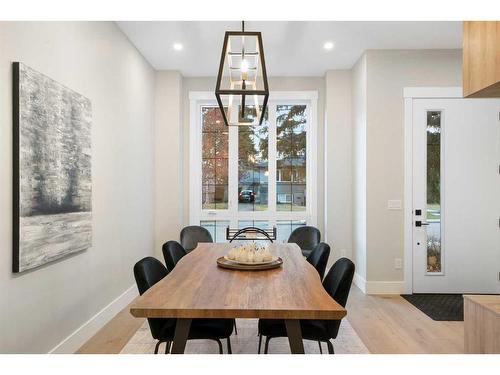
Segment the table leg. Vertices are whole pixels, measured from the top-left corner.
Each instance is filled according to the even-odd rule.
[[[294,319],[296,320],[285,320],[285,322],[289,343],[292,354],[304,354],[304,348],[303,344],[300,324],[300,320]]]
[[[180,319],[180,317],[177,321],[175,331],[172,348],[171,350],[171,354],[184,354],[185,348],[189,333],[192,319],[184,318]]]

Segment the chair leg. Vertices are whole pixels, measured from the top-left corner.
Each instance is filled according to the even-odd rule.
[[[259,341],[258,350],[258,354],[262,353],[261,352],[262,336],[263,335],[259,334]]]
[[[158,354],[158,351],[160,344],[163,342],[159,340],[156,345],[155,347],[154,354]]]
[[[167,341],[166,344],[165,350],[165,354],[169,354],[170,353],[171,341]]]
[[[236,327],[236,322],[234,319],[234,325],[235,335],[238,335],[237,326]]]
[[[265,346],[264,350],[264,354],[268,354],[268,350],[269,342],[271,338],[270,336],[266,336]]]
[[[319,348],[320,352],[320,354],[323,354],[322,349],[321,341],[318,341]]]
[[[232,351],[230,338],[229,336],[227,339],[227,344],[228,354],[232,354]]]
[[[219,339],[215,339],[215,341],[217,341],[219,348],[219,353],[222,354],[223,354],[223,349],[221,341]]]
[[[334,349],[333,345],[330,341],[330,340],[325,341],[327,342],[328,350],[329,354],[334,354]]]

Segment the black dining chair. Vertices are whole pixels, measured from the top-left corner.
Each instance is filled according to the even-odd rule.
[[[295,243],[299,246],[302,251],[303,256],[308,257],[313,249],[320,243],[321,239],[321,235],[320,231],[316,228],[312,226],[302,226],[295,229],[291,234],[288,239],[288,243]]]
[[[202,339],[215,340],[218,344],[220,354],[223,354],[221,339],[227,339],[227,345],[228,353],[232,354],[230,336],[232,334],[234,321],[231,319],[193,319],[187,340]],[[169,271],[160,261],[152,257],[145,257],[134,265],[134,274],[138,289],[141,295],[158,282],[168,275]],[[153,354],[157,354],[161,343],[166,343],[165,354],[169,353],[174,337],[177,319],[173,318],[147,318],[148,322],[153,339],[158,340]]]
[[[162,245],[162,250],[166,266],[168,271],[172,271],[177,263],[181,258],[187,254],[184,248],[176,241],[171,240]]]
[[[336,302],[345,307],[349,293],[355,269],[353,262],[346,258],[340,258],[333,265],[323,281],[323,286],[327,292]],[[322,354],[321,342],[326,342],[328,347],[329,354],[334,354],[334,350],[333,345],[330,340],[336,338],[340,326],[341,320],[301,320],[300,323],[303,339],[317,341],[319,345],[320,351]],[[278,337],[288,337],[284,320],[268,319],[259,319],[258,325],[259,341],[259,346],[258,351],[260,355],[262,336],[266,337],[264,353],[267,354],[270,339]]]
[[[320,276],[320,280],[323,280],[325,271],[327,264],[330,252],[330,246],[327,244],[322,242],[317,245],[306,259],[311,265],[313,265],[318,272]]]
[[[199,243],[212,243],[213,241],[212,237],[210,233],[206,228],[199,226],[187,226],[182,229],[180,235],[180,242],[183,248],[188,252],[194,250]]]
[[[163,256],[165,259],[165,263],[169,271],[172,271],[177,263],[187,252],[181,244],[176,241],[169,241],[164,243],[162,247]],[[207,234],[210,238],[210,241],[198,241],[201,242],[213,242],[209,231],[202,227],[192,226],[183,229],[181,233],[181,241],[183,236],[187,236],[191,233],[204,233],[201,237],[205,236],[205,239],[208,239]],[[236,326],[236,320],[234,320],[234,332],[238,335],[238,329]],[[207,232],[205,234],[203,231],[199,232],[198,229],[199,227]],[[194,244],[194,243],[189,244],[194,246],[193,249],[195,248],[198,243]]]

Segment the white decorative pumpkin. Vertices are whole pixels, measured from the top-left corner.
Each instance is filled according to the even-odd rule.
[[[265,251],[264,249],[263,260],[264,261],[271,261],[272,259],[272,255],[270,251],[266,249]]]

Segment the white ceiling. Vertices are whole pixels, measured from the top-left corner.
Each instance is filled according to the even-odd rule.
[[[350,69],[365,49],[456,49],[462,46],[462,22],[423,22],[418,21],[398,22],[355,22],[339,21],[319,22],[247,21],[244,28],[249,31],[261,31],[262,35],[268,76],[322,76],[329,69]],[[234,21],[162,21],[148,22],[122,21],[117,24],[153,67],[158,70],[178,70],[185,76],[216,76],[225,31],[240,31],[241,23]],[[323,44],[327,41],[332,41],[336,46],[330,51],[324,51]],[[174,51],[173,43],[183,43],[183,51]]]

